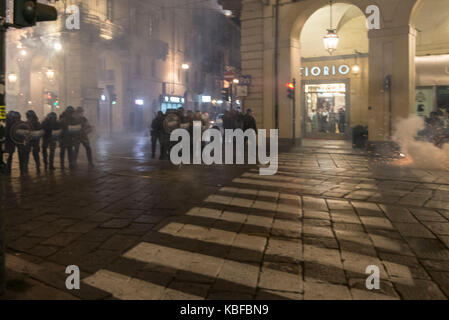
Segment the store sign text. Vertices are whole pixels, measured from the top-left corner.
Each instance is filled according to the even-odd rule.
[[[320,67],[316,66],[309,68],[311,67],[302,67],[300,72],[301,76],[309,77],[310,76],[318,77],[319,76],[324,76],[343,75],[347,75],[349,74],[351,70],[350,66],[346,65],[337,66],[333,65],[335,66],[326,66]]]

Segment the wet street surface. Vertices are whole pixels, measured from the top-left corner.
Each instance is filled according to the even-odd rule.
[[[90,170],[83,160],[76,171],[35,174],[32,167],[30,177],[20,177],[16,171],[5,182],[5,205],[7,241],[7,267],[15,271],[28,273],[33,279],[82,299],[447,299],[449,295],[449,172],[415,169],[382,162],[354,151],[343,142],[307,141],[301,146],[279,156],[279,172],[274,176],[260,176],[258,166],[173,166],[168,161],[151,160],[149,137],[126,137],[100,140],[93,145],[96,156],[96,167]],[[66,269],[70,264],[81,268],[81,290],[69,291],[65,288]],[[365,283],[367,266],[377,266],[380,271],[380,290],[367,290]],[[82,151],[79,159],[86,159]]]

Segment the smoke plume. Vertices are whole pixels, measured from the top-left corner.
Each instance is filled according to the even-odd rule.
[[[411,166],[428,169],[449,169],[449,143],[444,144],[442,148],[437,147],[431,142],[415,140],[419,131],[423,130],[425,126],[424,118],[415,115],[405,119],[401,119],[397,124],[393,139],[401,148],[402,153],[410,160],[406,162]]]

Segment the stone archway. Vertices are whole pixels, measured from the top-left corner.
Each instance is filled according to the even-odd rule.
[[[301,79],[299,72],[302,66],[303,53],[306,49],[301,46],[301,37],[305,26],[310,19],[320,10],[329,10],[329,0],[320,0],[318,1],[306,1],[289,6],[288,10],[281,10],[282,16],[280,28],[280,37],[279,41],[280,49],[280,55],[279,60],[283,61],[279,79],[279,87],[282,89],[279,95],[280,99],[280,105],[288,106],[290,102],[285,96],[282,91],[284,84],[294,77],[297,81]],[[334,15],[334,27],[341,22],[344,12],[337,12],[339,8],[356,8],[357,12],[362,15],[370,1],[360,0],[362,1],[334,1],[333,13]],[[301,138],[306,130],[304,126],[304,111],[302,107],[303,102],[302,89],[302,85],[297,85],[296,92],[297,101],[296,102],[296,126],[295,131],[301,133]],[[285,124],[280,126],[280,135],[283,139],[291,136],[292,129],[292,125],[287,123],[291,120],[291,113],[287,112],[280,112],[280,121]],[[317,31],[318,44],[323,50],[322,56],[328,56],[328,53],[324,51],[322,40],[325,30],[330,27],[327,25],[322,25],[321,31]],[[287,107],[282,109],[292,109]]]
[[[414,104],[414,81],[415,33],[410,24],[410,16],[418,0],[348,0],[334,2],[354,5],[364,12],[369,5],[377,5],[380,11],[381,29],[369,31],[369,79],[368,108],[364,111],[370,122],[370,141],[389,141],[392,128],[389,120],[409,116]],[[263,128],[274,128],[274,104],[275,100],[274,51],[275,46],[274,31],[274,4],[265,5],[259,1],[246,1],[243,6],[242,19],[242,72],[253,76],[253,82],[249,90],[249,95],[244,102],[255,110],[257,120]],[[298,2],[281,3],[279,11],[280,24],[279,33],[279,51],[277,59],[280,62],[278,84],[280,130],[279,134],[281,138],[290,139],[292,134],[291,101],[287,99],[285,92],[285,84],[297,75],[301,62],[301,48],[299,39],[302,29],[308,18],[318,9],[328,4],[328,0],[306,0]],[[392,95],[389,101],[389,93],[384,90],[384,82],[387,75],[392,75]],[[300,129],[299,112],[297,112],[297,133]]]
[[[303,137],[335,140],[350,139],[350,128],[359,125],[367,125],[368,120],[364,112],[368,107],[368,95],[367,91],[368,75],[368,56],[369,48],[365,14],[356,6],[345,3],[338,3],[332,6],[332,28],[335,28],[340,40],[336,51],[331,55],[324,49],[323,38],[330,27],[330,5],[320,8],[311,15],[303,26],[300,38],[300,54],[301,74],[296,70],[297,76],[300,80],[298,93],[300,98],[297,108],[300,112]]]

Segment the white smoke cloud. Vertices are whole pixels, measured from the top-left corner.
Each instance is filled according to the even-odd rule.
[[[402,152],[410,159],[409,165],[415,167],[429,169],[449,169],[449,143],[446,143],[442,148],[436,147],[433,143],[425,141],[417,141],[418,132],[425,128],[424,118],[415,115],[405,119],[401,119],[397,124],[393,138],[393,141],[399,144]]]

